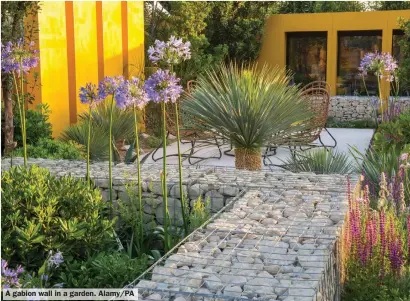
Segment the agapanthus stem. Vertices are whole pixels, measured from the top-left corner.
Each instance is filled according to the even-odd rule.
[[[112,187],[112,154],[113,150],[112,143],[113,145],[112,129],[113,117],[114,99],[114,95],[113,93],[112,97],[110,109],[109,130],[109,195],[110,205],[112,205],[113,198]]]
[[[21,93],[21,100],[22,120],[22,129],[23,145],[24,161],[24,165],[27,166],[27,138],[26,133],[27,135],[26,127],[25,108],[24,88],[23,77],[23,73],[24,72],[20,71],[20,75]],[[22,70],[22,63],[20,63],[20,70]]]
[[[163,136],[163,168],[162,181],[163,199],[164,213],[163,211],[164,219],[164,231],[165,249],[166,253],[170,248],[169,242],[168,223],[168,204],[167,193],[166,168],[166,150],[167,142],[166,119],[166,106],[164,101],[162,102],[161,102],[163,119],[162,122],[163,128],[162,132]]]
[[[382,89],[380,81],[379,75],[377,75],[378,83],[379,95],[381,106],[381,117],[383,123],[384,120],[384,105],[382,97]]]
[[[87,147],[87,159],[86,157],[87,163],[87,173],[86,178],[87,176],[87,183],[89,187],[90,185],[90,148],[91,132],[91,128],[92,112],[92,108],[90,103],[89,108],[89,113],[88,128]]]
[[[175,104],[176,126],[177,147],[178,155],[179,178],[179,182],[180,198],[182,215],[184,227],[185,235],[186,236],[189,234],[188,223],[186,216],[185,198],[182,181],[183,179],[182,169],[182,165],[180,145],[180,141],[179,120],[179,115],[178,104],[176,101]]]
[[[17,79],[15,73],[13,73],[13,81],[15,88],[16,92],[16,96],[18,105],[20,121],[20,125],[22,134],[23,148],[23,154],[24,164],[25,168],[27,166],[27,162],[26,153],[24,153],[24,144],[25,146],[24,132],[25,122],[23,122],[23,115],[24,105],[22,105],[19,92]]]
[[[142,248],[144,239],[143,226],[143,215],[142,194],[141,176],[140,165],[140,153],[139,142],[138,127],[137,114],[136,105],[133,106],[134,113],[135,135],[135,143],[137,158],[137,170],[138,192],[138,203],[139,209],[138,207],[140,217],[139,226],[139,230],[140,248]]]

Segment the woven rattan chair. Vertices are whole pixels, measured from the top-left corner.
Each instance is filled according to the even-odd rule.
[[[218,140],[218,136],[210,131],[206,131],[199,121],[194,117],[181,110],[181,100],[178,104],[179,114],[179,126],[180,142],[183,144],[190,143],[191,147],[189,150],[189,154],[183,153],[181,156],[188,159],[189,164],[195,164],[207,159],[219,159],[222,157],[221,144]],[[176,118],[175,105],[169,103],[166,108],[167,120],[167,139],[169,135],[177,136]],[[199,149],[208,146],[217,146],[219,155],[203,157],[196,154]],[[187,82],[187,86],[186,93],[191,94],[196,82],[192,80]],[[156,148],[152,154],[152,160],[155,161],[162,159],[162,157],[155,157],[158,150],[164,145],[162,143]],[[177,156],[179,154],[171,154],[166,157]]]
[[[313,82],[302,88],[302,96],[309,104],[310,109],[313,111],[314,115],[312,118],[305,122],[305,129],[301,131],[297,131],[289,135],[285,135],[283,136],[279,133],[271,138],[263,156],[265,165],[273,165],[269,159],[269,156],[276,154],[276,148],[283,146],[288,146],[293,156],[298,146],[301,151],[302,151],[317,147],[332,148],[336,147],[337,142],[331,133],[327,130],[326,125],[330,101],[329,86],[326,82]],[[333,141],[333,145],[328,145],[324,144],[321,138],[321,134],[324,129],[327,132]],[[314,143],[318,139],[320,144]]]

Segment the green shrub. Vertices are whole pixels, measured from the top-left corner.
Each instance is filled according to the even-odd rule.
[[[49,116],[51,112],[46,104],[38,104],[35,110],[29,109],[26,112],[26,120],[27,144],[35,145],[42,139],[52,139],[52,127],[49,121]],[[17,109],[13,120],[14,124],[14,139],[17,143],[18,146],[22,146],[22,140],[20,120],[19,114]]]
[[[51,139],[47,139],[41,138],[36,145],[28,145],[27,148],[28,157],[35,158],[65,159],[83,159],[83,154],[79,146],[77,146],[72,142],[67,143]],[[14,151],[14,156],[23,156],[23,148],[19,148]]]
[[[385,122],[380,124],[374,138],[374,150],[380,152],[385,153],[390,151],[394,146],[399,155],[400,151],[401,152],[406,144],[410,144],[410,109],[408,111],[401,113],[399,117],[393,121]]]
[[[367,119],[351,121],[340,121],[332,117],[329,117],[327,121],[327,127],[330,128],[357,128],[361,129],[366,128],[376,128],[377,126],[375,120],[371,119]]]
[[[148,267],[148,258],[145,254],[138,258],[131,258],[125,253],[118,252],[110,253],[105,253],[103,252],[89,258],[85,261],[73,260],[69,260],[65,263],[65,267],[61,273],[57,282],[63,282],[65,288],[121,288],[133,281]]]
[[[349,160],[348,156],[346,154],[336,151],[328,151],[325,149],[321,149],[319,150],[314,150],[301,153],[296,152],[295,156],[290,156],[287,160],[283,161],[284,163],[284,168],[289,170],[293,172],[313,172],[317,174],[349,174],[353,171],[353,167]]]
[[[50,250],[60,250],[64,256],[71,256],[77,259],[83,259],[97,251],[103,250],[113,244],[113,225],[116,220],[109,220],[105,215],[107,208],[107,203],[103,201],[99,190],[90,188],[85,181],[68,176],[58,178],[50,174],[48,170],[33,165],[28,168],[14,167],[2,174],[2,193],[1,198],[2,204],[1,213],[3,218],[1,226],[2,232],[2,256],[11,264],[21,264],[29,270],[41,266]]]

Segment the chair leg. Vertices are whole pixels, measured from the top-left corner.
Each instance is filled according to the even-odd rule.
[[[156,162],[161,159],[164,157],[154,158],[156,157],[154,157],[157,151],[162,147],[163,147],[164,141],[161,141],[160,145],[155,149],[151,156],[153,161]],[[168,139],[169,133],[170,132],[167,132],[166,139]]]
[[[228,152],[231,152],[233,150],[233,146],[231,142],[230,144],[230,148],[229,149],[224,151],[224,153],[225,155],[234,157],[235,155]]]
[[[335,148],[337,146],[337,142],[333,135],[329,132],[329,130],[325,127],[324,129],[329,135],[333,141],[335,143],[331,146],[328,146],[331,148]]]
[[[263,155],[262,154],[263,159],[263,163],[265,166],[272,165],[274,165],[273,164],[269,157],[271,156],[275,156],[277,153],[277,146],[267,146]],[[266,163],[266,160],[269,160],[270,164]],[[269,153],[272,152],[273,152],[273,154]]]

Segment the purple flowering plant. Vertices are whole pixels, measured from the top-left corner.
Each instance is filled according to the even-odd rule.
[[[154,42],[154,46],[150,46],[148,50],[149,58],[152,62],[156,65],[167,67],[178,64],[182,62],[191,58],[191,53],[190,51],[191,43],[188,41],[184,43],[181,38],[176,38],[175,36],[171,36],[167,42],[157,40]]]
[[[350,188],[348,192],[349,198],[349,208],[347,218],[344,225],[343,245],[345,265],[347,278],[356,277],[366,277],[363,275],[373,275],[377,273],[380,283],[383,283],[385,277],[399,278],[410,271],[410,210],[405,205],[404,194],[401,195],[402,200],[397,203],[392,200],[388,185],[384,175],[381,175],[380,191],[377,210],[372,209],[370,205],[370,199],[369,189],[367,184],[356,199],[352,199]]]
[[[177,101],[183,92],[183,88],[179,84],[180,80],[173,71],[173,66],[191,58],[191,54],[190,49],[191,45],[189,41],[183,43],[182,38],[177,38],[172,35],[167,42],[155,40],[154,46],[148,47],[149,58],[154,65],[167,68],[165,70],[159,69],[147,79],[144,86],[149,98],[154,102],[161,104],[162,111],[163,137],[163,145],[166,145],[166,103],[172,103],[175,110],[175,124],[177,143],[179,174],[179,190],[183,191],[182,177],[182,158],[180,146],[179,119],[179,110]],[[168,225],[167,198],[167,191],[163,188],[164,192],[164,222],[165,242],[166,250],[171,247],[171,243],[169,239],[167,231]],[[182,193],[180,200],[181,204],[181,212],[185,234],[188,235],[188,222],[186,214],[186,206],[185,197]],[[166,148],[163,146],[163,157],[162,186],[166,188]]]
[[[54,252],[50,250],[46,259],[43,264],[39,269],[38,272],[34,272],[25,276],[22,282],[22,287],[27,288],[50,288],[51,284],[55,271],[64,263],[64,259],[62,254],[60,251]],[[58,283],[51,286],[59,288],[63,287],[64,283]]]
[[[361,61],[358,69],[360,74],[362,75],[363,82],[366,90],[367,91],[365,80],[365,78],[369,73],[374,74],[377,78],[378,82],[379,98],[382,104],[381,107],[381,120],[383,121],[395,112],[390,112],[391,108],[395,108],[395,106],[389,105],[389,97],[384,101],[381,91],[381,86],[382,80],[392,84],[394,95],[397,97],[399,89],[399,80],[397,76],[397,72],[398,66],[397,62],[390,53],[369,52],[365,54]],[[386,106],[387,110],[387,113],[383,111]],[[382,103],[387,102],[387,106]],[[377,122],[377,115],[376,120]]]
[[[24,77],[30,70],[38,65],[39,60],[38,51],[34,49],[34,41],[27,44],[24,43],[24,39],[19,39],[16,43],[8,42],[4,45],[1,46],[1,66],[2,72],[12,75],[14,87],[15,88],[18,107],[20,114],[20,120],[22,135],[24,166],[27,166],[26,124],[25,111]]]
[[[160,103],[163,102],[165,103],[170,102],[175,103],[183,92],[183,88],[178,84],[181,79],[178,78],[168,70],[159,69],[152,75],[147,79],[144,86],[149,98],[154,102]]]
[[[2,289],[13,288],[17,288],[21,287],[20,278],[19,280],[20,275],[24,272],[24,270],[20,265],[13,269],[9,267],[7,261],[3,259],[1,259],[1,287]]]

